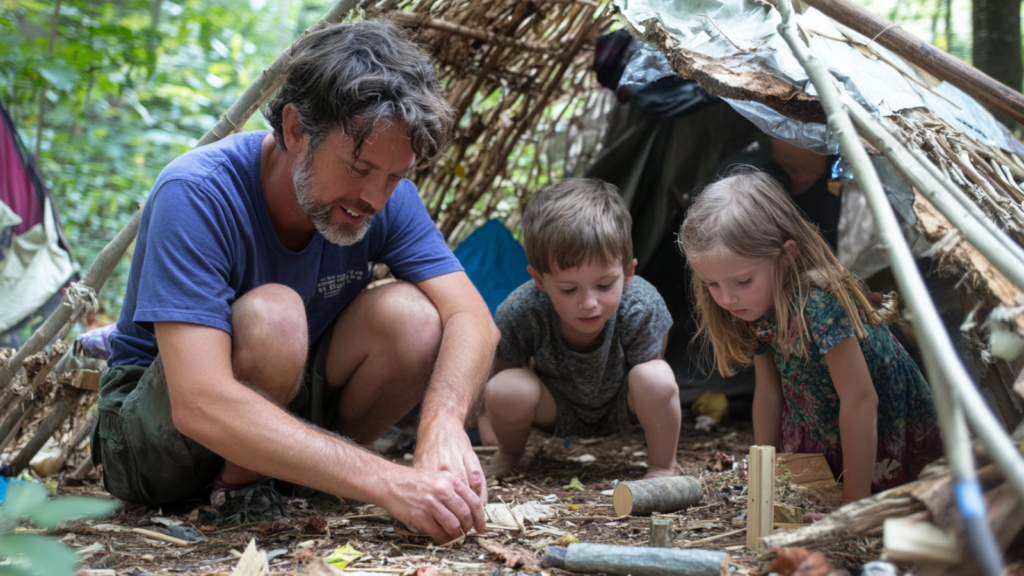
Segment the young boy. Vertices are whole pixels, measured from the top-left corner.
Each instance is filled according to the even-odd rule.
[[[481,437],[499,447],[484,472],[498,477],[508,475],[522,457],[531,426],[563,436],[576,435],[589,437],[609,435],[639,420],[648,444],[648,478],[674,475],[681,415],[678,387],[671,367],[661,358],[672,319],[657,289],[634,274],[636,263],[632,252],[630,215],[615,186],[596,179],[571,179],[541,189],[530,201],[523,216],[523,237],[532,280],[514,290],[496,311],[496,321],[502,336],[484,399],[485,413],[480,419]]]

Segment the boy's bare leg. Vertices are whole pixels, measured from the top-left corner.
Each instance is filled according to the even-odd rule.
[[[232,367],[236,379],[261,393],[279,406],[285,407],[298,393],[308,349],[308,332],[303,301],[295,291],[282,285],[268,284],[254,289],[235,301],[232,306]],[[244,485],[259,480],[260,474],[226,460],[221,479],[230,484]]]
[[[630,411],[637,416],[644,430],[648,454],[648,471],[644,478],[666,477],[675,475],[678,441],[681,422],[681,409],[679,399],[679,390],[671,367],[663,360],[657,359],[633,367],[628,376],[628,406]]]
[[[489,464],[482,466],[485,476],[503,477],[509,475],[522,458],[532,425],[552,426],[557,418],[557,408],[552,395],[532,371],[524,368],[502,370],[488,381],[485,392],[485,409],[487,417],[496,437],[498,447]]]
[[[477,427],[480,438],[481,445],[486,446],[497,446],[497,439],[489,418],[485,412],[478,416],[477,421]]]

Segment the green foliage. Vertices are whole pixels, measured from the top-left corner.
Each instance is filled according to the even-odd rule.
[[[40,168],[53,193],[65,232],[83,270],[123,226],[146,197],[162,167],[189,149],[294,37],[291,30],[281,34],[277,2],[254,0],[62,0],[57,14],[54,0],[0,0],[0,97],[11,112],[28,149],[37,150]],[[116,318],[125,289],[130,255],[116,269],[101,296],[108,315]],[[327,2],[307,2],[292,12],[319,11]],[[258,113],[247,128],[265,128]]]
[[[562,487],[567,490],[573,489],[582,491],[585,490],[585,487],[580,481],[577,477],[573,477],[568,485]]]
[[[0,558],[10,559],[13,563],[0,566],[0,576],[73,576],[79,559],[75,552],[56,541],[43,535],[10,533],[24,517],[42,528],[54,528],[62,522],[68,520],[106,516],[118,507],[117,501],[80,497],[65,497],[48,500],[45,488],[38,484],[26,482],[15,482],[8,486],[5,505],[0,508]]]

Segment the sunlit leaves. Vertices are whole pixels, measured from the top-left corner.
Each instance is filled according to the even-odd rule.
[[[0,97],[13,116],[28,149],[33,151],[40,117],[40,96],[46,99],[39,163],[45,179],[52,189],[65,231],[80,263],[85,267],[126,222],[137,204],[143,202],[163,165],[190,148],[280,52],[279,0],[253,3],[248,0],[162,0],[155,20],[152,0],[62,0],[51,54],[49,54],[55,0],[0,0]],[[117,268],[102,296],[109,314],[117,315],[127,274],[127,261]],[[320,12],[328,3],[307,0],[291,10],[297,16],[304,8]],[[300,30],[312,22],[287,22],[283,29]],[[255,118],[247,128],[265,128],[261,118]]]

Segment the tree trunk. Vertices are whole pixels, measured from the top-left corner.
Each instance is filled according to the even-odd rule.
[[[1022,78],[1020,0],[973,0],[972,5],[973,45],[972,51],[973,65],[1014,90],[1021,91]],[[1011,126],[1015,125],[1002,115],[997,114],[998,119]]]

